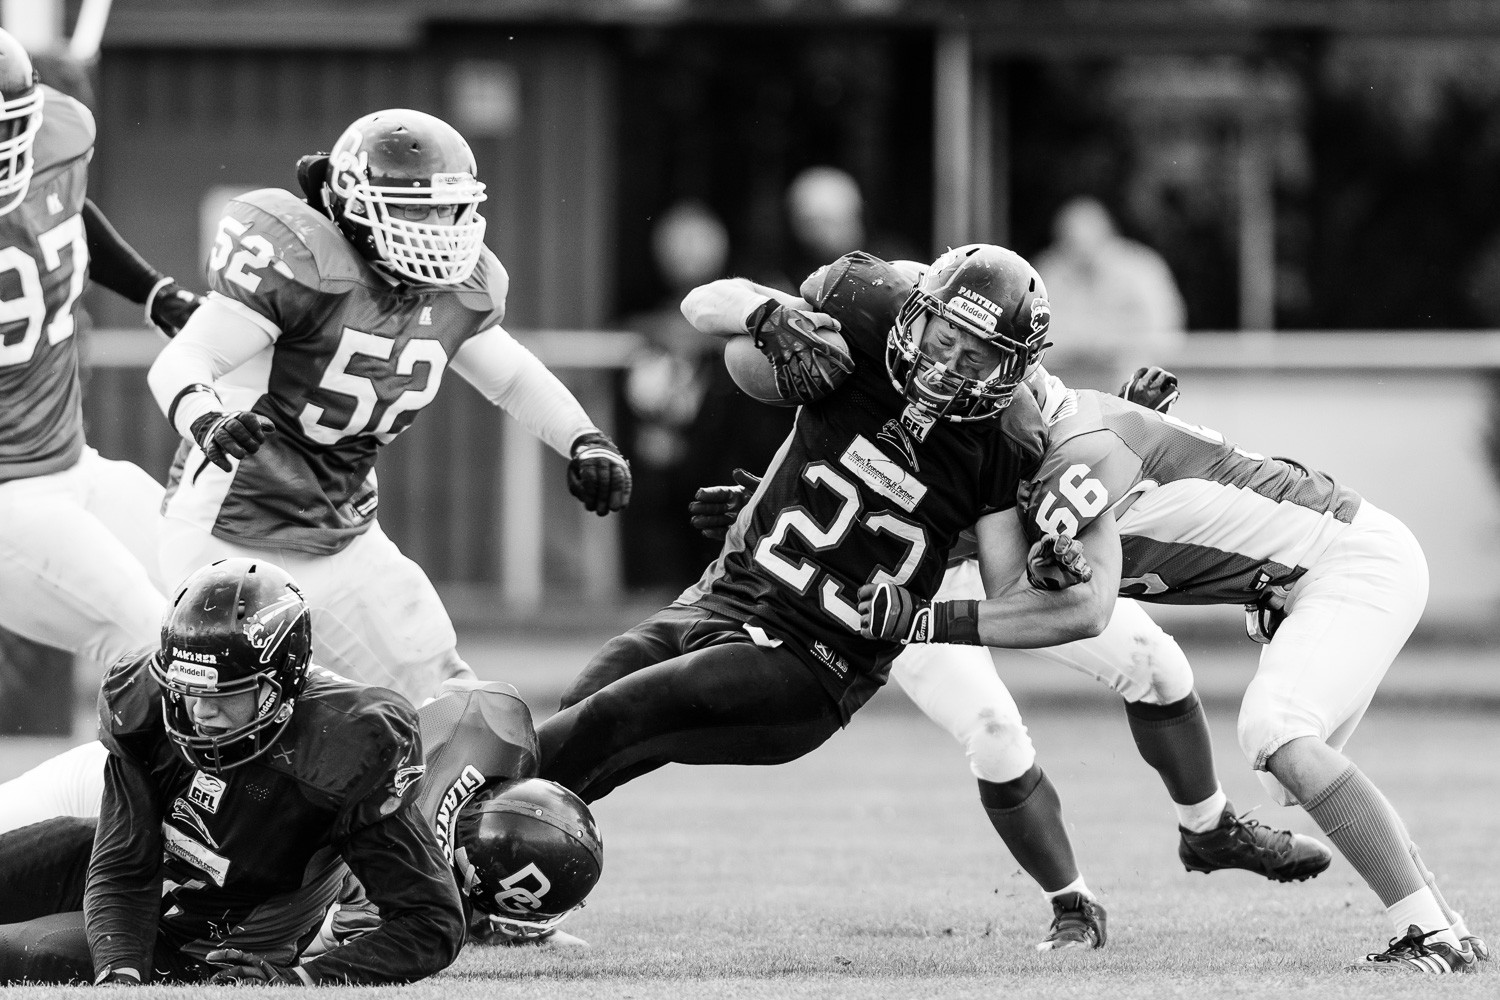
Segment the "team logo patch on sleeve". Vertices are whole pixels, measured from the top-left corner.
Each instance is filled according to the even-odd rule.
[[[912,513],[927,493],[927,487],[862,435],[857,435],[840,458],[840,463],[851,471],[873,491],[889,499],[906,512]]]
[[[471,764],[466,765],[459,776],[444,794],[434,819],[434,833],[441,850],[451,865],[455,860],[453,845],[454,826],[458,810],[487,780],[480,771]]]

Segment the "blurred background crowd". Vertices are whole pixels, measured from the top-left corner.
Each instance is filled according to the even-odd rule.
[[[483,620],[664,595],[693,581],[716,549],[689,531],[683,511],[694,488],[764,464],[793,418],[738,395],[711,345],[683,322],[676,305],[692,285],[733,273],[793,291],[810,271],[857,247],[887,258],[930,259],[946,246],[977,240],[1002,243],[1033,259],[1047,283],[1054,315],[1052,367],[1077,386],[1113,389],[1135,365],[1161,361],[1184,376],[1182,413],[1251,446],[1321,464],[1412,524],[1434,564],[1433,620],[1487,634],[1500,594],[1489,559],[1500,556],[1491,384],[1500,325],[1500,2],[1477,0],[455,0],[113,0],[97,58],[82,63],[62,55],[92,0],[4,0],[3,23],[43,56],[42,73],[95,109],[100,133],[89,189],[116,226],[150,260],[199,290],[208,236],[225,200],[250,187],[292,187],[296,156],[326,148],[350,120],[375,107],[410,106],[446,117],[470,139],[489,190],[489,241],[512,275],[508,328],[524,335],[624,445],[637,470],[635,502],[619,524],[582,522],[561,497],[560,459],[530,450],[475,393],[449,391],[381,458],[382,525],[443,587],[456,617]],[[93,444],[163,477],[176,438],[148,400],[142,372],[156,344],[119,300],[96,293],[87,407]]]

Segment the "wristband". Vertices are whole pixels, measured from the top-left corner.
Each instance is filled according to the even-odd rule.
[[[757,348],[761,347],[760,329],[769,317],[781,304],[775,299],[768,297],[746,315],[745,324],[746,330]]]
[[[931,606],[931,634],[927,641],[939,643],[982,645],[978,629],[978,606],[980,602],[976,600],[935,601]]]
[[[186,440],[192,440],[191,425],[205,413],[223,408],[222,400],[211,386],[201,383],[193,383],[186,386],[175,395],[167,410],[167,420]],[[191,394],[204,393],[212,400],[189,402],[187,409],[180,414],[183,419],[182,425],[178,423],[179,410],[185,399]]]
[[[162,289],[174,283],[175,279],[168,277],[159,277],[148,292],[144,304],[144,312],[146,327],[155,327],[155,322],[152,316],[152,306],[157,295]]]

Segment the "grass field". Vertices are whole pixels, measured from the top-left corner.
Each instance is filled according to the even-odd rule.
[[[706,997],[1345,997],[1492,996],[1500,994],[1500,968],[1460,980],[1345,974],[1340,967],[1389,936],[1381,907],[1341,858],[1319,879],[1300,885],[1273,885],[1244,872],[1187,875],[1176,862],[1174,815],[1155,775],[1136,756],[1121,711],[1103,692],[1030,674],[1015,684],[1043,762],[1063,795],[1085,874],[1110,912],[1110,944],[1101,952],[1039,956],[1031,948],[1051,916],[1033,885],[1010,861],[977,804],[974,784],[956,746],[894,694],[883,695],[842,734],[807,759],[777,768],[669,768],[629,784],[594,807],[607,846],[604,881],[568,928],[594,943],[584,952],[470,948],[446,975],[402,990],[358,991],[439,1000],[479,997],[699,998]],[[1496,726],[1494,653],[1477,650],[1417,651],[1406,655],[1391,677],[1397,698],[1377,702],[1349,750],[1399,807],[1447,892],[1481,934],[1500,939],[1499,866],[1490,852],[1500,840],[1500,727]],[[1252,652],[1238,645],[1225,654],[1193,654],[1212,704],[1220,770],[1231,798],[1243,809],[1265,801],[1237,751],[1225,699],[1246,676]],[[511,675],[542,715],[590,642],[517,644],[469,654],[484,673]],[[1470,704],[1448,707],[1408,702],[1400,693],[1467,676]],[[15,741],[0,747],[0,778],[49,750],[48,741]],[[1262,805],[1258,818],[1316,834],[1301,812]],[[18,996],[79,995],[78,989],[13,990]],[[208,995],[217,991],[153,988],[147,994]]]

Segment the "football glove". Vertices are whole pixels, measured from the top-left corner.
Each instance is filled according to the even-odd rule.
[[[1122,386],[1117,395],[1133,403],[1158,412],[1166,413],[1180,395],[1177,376],[1157,366],[1139,368]]]
[[[574,441],[567,473],[567,488],[586,508],[600,516],[623,509],[628,506],[632,490],[632,479],[629,463],[611,439],[601,432],[596,431],[582,435]]]
[[[906,644],[935,642],[944,643],[982,644],[978,632],[978,601],[934,601],[918,598],[905,588],[889,582],[867,584],[859,589],[859,608],[861,615],[861,634],[869,638],[884,639]]]
[[[784,305],[774,299],[768,299],[747,316],[746,327],[755,345],[771,362],[778,391],[786,399],[804,403],[819,400],[835,390],[854,369],[853,359],[844,351],[818,336],[816,323],[804,312]]]
[[[205,956],[205,961],[221,968],[208,981],[208,985],[234,985],[245,983],[300,986],[309,985],[308,981],[293,968],[276,965],[256,954],[232,948],[209,951]]]
[[[1084,556],[1081,543],[1070,536],[1058,534],[1046,534],[1030,547],[1027,559],[1027,580],[1035,588],[1045,590],[1061,590],[1092,580],[1092,569]]]
[[[148,294],[145,304],[145,313],[147,321],[155,326],[169,338],[174,337],[186,324],[191,315],[204,302],[202,297],[178,284],[174,279],[168,277],[158,280]]]
[[[190,430],[195,441],[205,454],[205,463],[210,462],[226,471],[232,471],[232,459],[243,459],[257,451],[275,427],[271,420],[251,410],[227,412],[213,411],[203,414],[192,423]]]
[[[737,468],[731,473],[736,485],[703,487],[697,490],[694,499],[688,506],[691,526],[707,538],[722,541],[749,497],[760,484],[761,479],[741,468]]]

